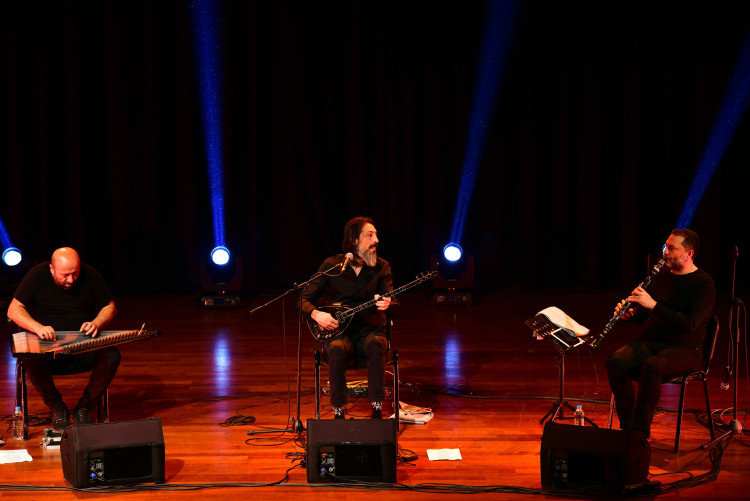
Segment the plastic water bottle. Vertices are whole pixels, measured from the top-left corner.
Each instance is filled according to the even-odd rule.
[[[11,429],[12,427],[13,438],[19,440],[24,440],[23,414],[19,406],[16,406],[12,418],[12,422]]]
[[[577,405],[577,406],[574,413],[574,424],[578,426],[584,426],[585,422],[584,418],[585,416],[584,412],[581,405]]]

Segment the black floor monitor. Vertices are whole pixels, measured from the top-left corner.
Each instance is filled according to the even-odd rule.
[[[394,419],[378,420],[307,420],[307,478],[309,483],[326,483],[352,481],[387,483],[396,483],[396,468],[397,446],[396,437],[397,425]]]

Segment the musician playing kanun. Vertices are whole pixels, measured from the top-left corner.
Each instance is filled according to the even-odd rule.
[[[41,339],[56,340],[55,331],[78,331],[95,338],[102,329],[112,321],[117,312],[113,297],[103,278],[93,267],[81,262],[78,254],[73,248],[64,247],[54,251],[50,262],[41,263],[30,270],[19,285],[8,308],[8,318],[21,328],[34,333]],[[53,374],[67,374],[92,371],[88,384],[73,411],[73,419],[76,424],[92,424],[90,413],[115,376],[121,358],[119,350],[114,347],[107,347],[96,351],[54,359],[40,358],[26,359],[24,363],[30,380],[52,412],[53,428],[57,431],[63,431],[69,424],[70,414],[61,394],[54,383]]]
[[[693,263],[699,247],[699,237],[694,231],[687,229],[677,229],[672,231],[664,247],[663,255],[668,273],[662,272],[654,278],[653,283],[648,292],[641,287],[637,287],[627,299],[635,307],[623,314],[622,318],[645,322],[643,331],[639,338],[615,351],[607,361],[607,372],[614,396],[621,429],[632,429],[650,437],[651,424],[660,398],[662,379],[679,373],[697,369],[702,365],[703,343],[709,320],[713,313],[715,298],[715,286],[712,278]],[[639,382],[637,399],[631,375],[637,371]],[[623,301],[616,306],[615,314],[624,305]]]
[[[344,254],[332,256],[324,261],[318,269],[321,273],[334,267],[332,272],[320,276],[311,282],[302,294],[302,308],[323,330],[339,329],[339,322],[329,313],[317,308],[317,303],[326,292],[331,303],[339,303],[351,307],[376,299],[375,308],[368,308],[356,314],[343,332],[326,340],[325,347],[329,365],[330,399],[335,418],[341,419],[345,418],[344,407],[347,402],[347,390],[345,368],[347,358],[363,352],[367,359],[368,382],[367,397],[372,405],[372,419],[382,418],[382,402],[384,398],[385,355],[387,347],[385,310],[391,305],[391,297],[379,297],[393,290],[391,268],[388,262],[377,256],[378,236],[373,220],[363,217],[355,217],[345,224],[342,246],[344,253],[353,253],[353,259],[342,272],[340,266],[345,260]]]

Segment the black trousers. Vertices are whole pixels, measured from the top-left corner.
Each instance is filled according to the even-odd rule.
[[[651,424],[660,399],[662,381],[666,377],[697,369],[702,366],[702,348],[696,348],[675,346],[665,343],[658,343],[636,340],[620,348],[611,355],[606,364],[609,381],[614,397],[621,429],[634,429],[650,437]],[[637,396],[634,387],[634,380],[639,382]]]
[[[46,359],[28,359],[24,361],[28,377],[32,384],[41,395],[46,405],[53,411],[61,409],[64,404],[62,396],[54,382],[53,375],[75,374],[92,371],[87,385],[76,407],[92,410],[115,376],[121,360],[121,355],[118,349],[113,346],[95,351],[52,360]]]
[[[367,361],[368,387],[367,397],[370,402],[382,402],[385,397],[384,385],[385,371],[385,353],[387,349],[387,339],[383,333],[370,327],[350,332],[351,325],[344,333],[326,342],[325,347],[328,360],[331,405],[335,407],[343,407],[347,402],[346,367],[347,359],[361,353],[365,353]]]

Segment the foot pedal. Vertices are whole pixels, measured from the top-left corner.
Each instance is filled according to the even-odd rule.
[[[60,450],[61,438],[63,433],[55,431],[51,428],[45,428],[43,434],[43,439],[41,444],[43,449]]]

